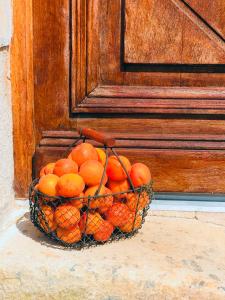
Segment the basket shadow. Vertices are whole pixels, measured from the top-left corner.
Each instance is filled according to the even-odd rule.
[[[52,248],[70,251],[73,249],[65,247],[62,245],[58,244],[58,243],[51,240],[36,228],[31,221],[29,212],[26,212],[22,217],[17,220],[16,225],[16,226],[21,233],[25,236],[42,245]]]

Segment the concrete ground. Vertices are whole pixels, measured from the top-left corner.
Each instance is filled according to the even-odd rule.
[[[18,300],[29,299],[83,299],[107,300],[160,299],[196,299],[200,300],[204,299],[215,300],[225,299],[225,214],[221,213],[169,212],[151,212],[148,217],[143,228],[134,238],[98,247],[80,251],[63,249],[47,240],[42,234],[35,229],[29,220],[27,204],[17,209],[5,222],[0,233],[0,299]]]

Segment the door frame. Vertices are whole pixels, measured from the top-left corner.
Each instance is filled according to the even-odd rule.
[[[31,181],[32,175],[32,156],[34,152],[35,146],[34,112],[33,101],[34,82],[33,77],[33,54],[32,13],[32,0],[12,0],[13,14],[13,35],[10,49],[11,59],[11,73],[12,95],[13,127],[14,159],[14,184],[15,196],[18,198],[22,198],[27,197],[28,191],[28,187]]]

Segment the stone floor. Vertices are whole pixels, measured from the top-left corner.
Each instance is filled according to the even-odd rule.
[[[204,299],[215,300],[225,299],[225,214],[219,213],[173,212],[151,212],[142,230],[132,239],[118,242],[82,251],[65,250],[50,242],[30,224],[26,205],[15,210],[0,232],[0,300],[46,299],[85,299],[105,300],[162,299],[196,299],[200,300]]]

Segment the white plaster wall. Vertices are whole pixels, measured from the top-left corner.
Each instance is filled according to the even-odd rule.
[[[13,171],[14,167],[13,162],[13,151],[12,128],[12,109],[11,94],[10,71],[10,59],[9,46],[11,38],[11,0],[0,0],[0,217],[2,217],[1,214],[4,215],[4,211],[8,208],[13,204],[14,197],[13,184]]]
[[[12,15],[11,4],[11,0],[0,0],[0,47],[4,46],[8,46],[10,44],[12,28]]]

